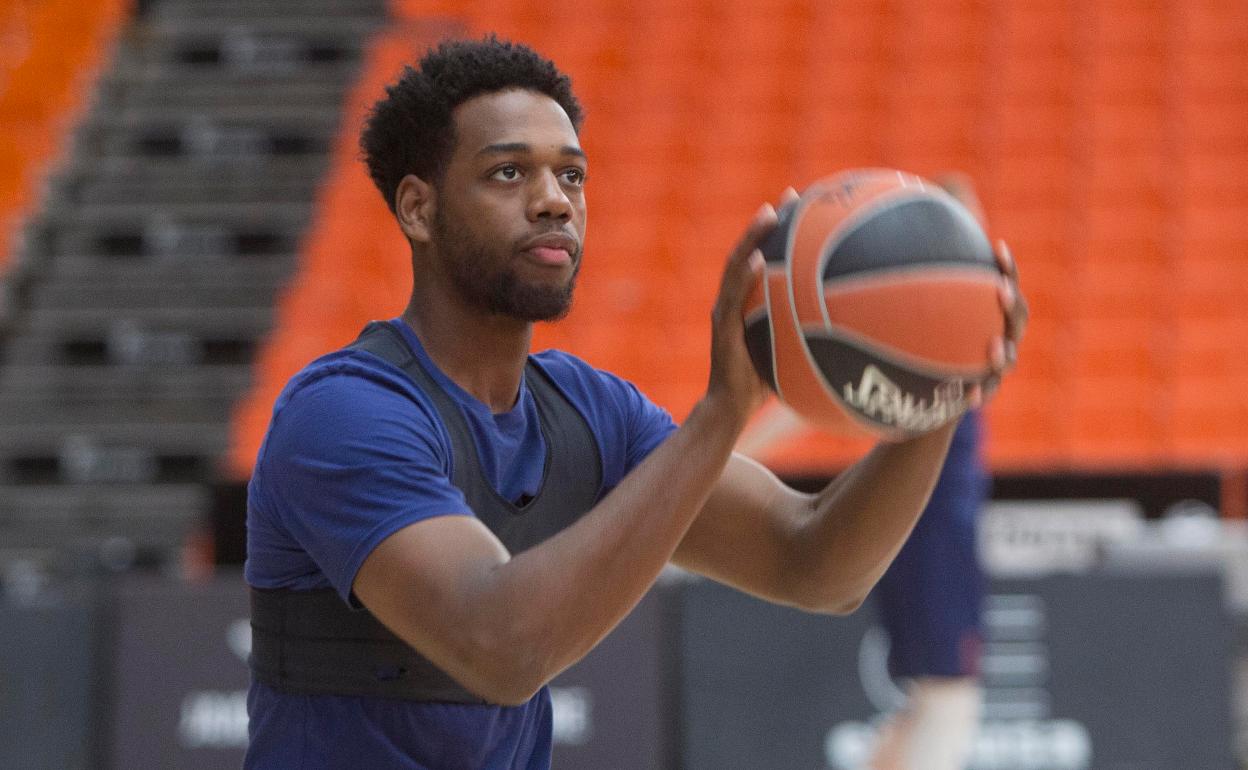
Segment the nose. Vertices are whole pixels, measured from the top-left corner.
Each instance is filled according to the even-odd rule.
[[[545,171],[534,178],[528,213],[530,221],[539,221],[543,219],[570,220],[574,206],[553,171]]]

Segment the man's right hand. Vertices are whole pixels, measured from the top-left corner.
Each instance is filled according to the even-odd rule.
[[[756,281],[761,280],[765,262],[757,247],[775,227],[778,221],[775,209],[768,202],[759,209],[729,257],[722,276],[720,289],[712,314],[711,372],[704,402],[711,408],[727,416],[738,431],[742,429],[749,418],[764,402],[768,394],[767,388],[755,370],[745,343],[743,312],[745,300]]]

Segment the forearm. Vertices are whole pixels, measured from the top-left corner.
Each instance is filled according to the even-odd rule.
[[[792,535],[788,565],[794,576],[798,604],[816,609],[843,611],[855,608],[878,581],[904,543],[924,509],[942,470],[956,423],[900,444],[882,443],[816,495],[805,499],[806,512]]]
[[[473,594],[467,615],[476,627],[487,629],[481,636],[507,661],[499,678],[511,678],[520,692],[535,688],[584,655],[632,609],[653,583],[685,533],[724,467],[739,428],[703,401],[683,425],[576,524],[539,545],[496,566]]]

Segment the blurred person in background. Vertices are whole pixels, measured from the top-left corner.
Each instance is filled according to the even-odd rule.
[[[982,608],[986,583],[977,553],[977,521],[991,484],[982,457],[982,429],[980,413],[973,409],[960,420],[935,489],[914,530],[873,592],[889,642],[889,674],[905,683],[906,703],[887,717],[880,730],[868,770],[960,770],[967,766],[978,730],[982,701],[979,668],[982,651]],[[736,451],[759,458],[771,447],[807,429],[799,417],[778,402],[743,435]],[[935,180],[984,223],[983,210],[970,179],[962,173],[946,173]]]

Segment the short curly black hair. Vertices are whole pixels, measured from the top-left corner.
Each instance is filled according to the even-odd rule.
[[[477,95],[514,88],[528,89],[548,96],[561,106],[578,132],[583,118],[581,107],[572,90],[570,78],[530,48],[489,35],[480,40],[447,40],[421,58],[417,69],[406,67],[397,82],[386,88],[386,96],[374,105],[360,136],[360,146],[367,171],[393,213],[395,209],[394,192],[404,176],[410,173],[430,182],[439,180],[454,147],[453,109]]]

